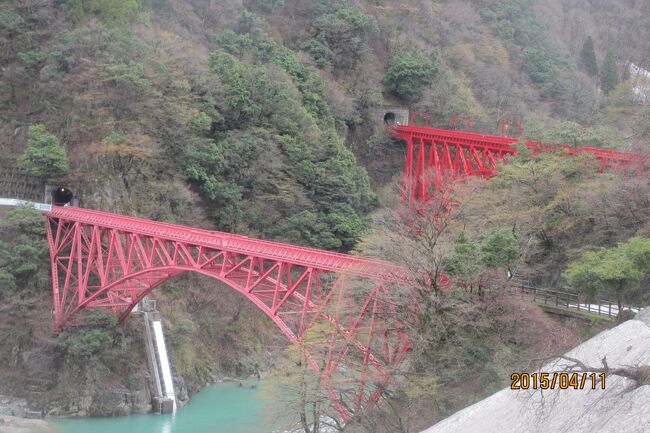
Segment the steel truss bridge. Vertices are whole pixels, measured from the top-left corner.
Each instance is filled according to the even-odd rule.
[[[51,255],[55,332],[80,321],[83,310],[100,309],[114,313],[123,321],[139,302],[154,289],[169,280],[187,272],[195,272],[220,281],[244,296],[271,319],[288,339],[304,348],[311,368],[327,391],[342,417],[348,419],[379,399],[383,390],[392,383],[391,373],[402,363],[411,346],[391,292],[393,285],[405,281],[406,275],[395,265],[375,260],[245,237],[227,233],[197,229],[74,207],[56,207],[46,213],[48,241]],[[311,342],[310,329],[321,328],[319,336]]]
[[[393,264],[371,259],[255,239],[222,232],[202,230],[98,211],[66,206],[45,211],[51,263],[55,331],[82,322],[84,311],[98,309],[113,313],[123,320],[147,294],[170,279],[188,272],[195,272],[219,281],[243,295],[270,318],[289,340],[303,347],[308,363],[344,420],[360,413],[378,401],[383,391],[394,384],[392,373],[401,365],[411,348],[405,321],[413,312],[399,311],[395,287],[409,282],[406,272]],[[517,153],[516,139],[416,126],[394,125],[388,130],[391,135],[407,142],[403,198],[410,203],[426,200],[444,184],[464,176],[492,177],[498,172],[498,165]],[[647,173],[650,159],[642,155],[590,148],[568,149],[568,154],[593,154],[603,171]],[[525,145],[535,152],[555,150],[539,143],[530,142]],[[313,339],[313,331],[323,335]]]
[[[507,158],[518,154],[518,148],[513,146],[519,142],[517,138],[453,131],[431,128],[427,126],[403,125],[387,125],[387,133],[396,138],[406,142],[406,159],[403,174],[402,201],[410,210],[416,202],[425,202],[446,184],[467,176],[480,176],[484,178],[490,178],[498,173],[499,164],[507,163]],[[535,154],[563,151],[569,156],[578,157],[585,156],[595,159],[602,172],[608,171],[618,174],[644,174],[650,170],[650,157],[641,154],[588,147],[574,148],[567,145],[559,146],[550,146],[534,141],[529,141],[523,144]]]

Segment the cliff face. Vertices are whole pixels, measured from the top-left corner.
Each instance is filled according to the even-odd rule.
[[[9,396],[5,411],[9,415],[25,416],[56,415],[89,416],[109,416],[149,412],[150,400],[147,378],[148,373],[143,362],[144,354],[137,327],[128,326],[113,335],[114,340],[99,351],[102,355],[74,356],[67,352],[65,346],[66,336],[51,335],[49,323],[42,317],[49,317],[49,307],[50,297],[44,293],[27,300],[7,299],[0,322],[0,343],[3,349],[0,358],[3,366],[0,384],[0,394],[24,399],[27,404],[13,405]]]
[[[0,311],[0,396],[0,414],[23,416],[117,416],[150,412],[153,387],[144,349],[142,317],[134,312],[123,325],[96,333],[94,328],[71,329],[59,335],[51,334],[51,322],[42,318],[50,315],[50,295],[45,291],[23,299],[6,297]],[[227,289],[208,282],[194,281],[194,287],[200,287],[202,292],[189,295],[202,305],[194,307],[194,323],[185,317],[187,310],[167,294],[161,293],[158,299],[164,304],[162,316],[165,321],[166,343],[170,351],[177,397],[181,405],[208,384],[227,377],[247,377],[272,367],[276,355],[270,347],[279,346],[274,330],[254,307],[246,305]],[[232,306],[224,308],[218,306],[223,302]]]

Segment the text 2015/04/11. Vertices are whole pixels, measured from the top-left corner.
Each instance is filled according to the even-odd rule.
[[[537,390],[560,389],[564,390],[569,389],[605,389],[605,383],[606,377],[605,373],[595,374],[597,373],[562,373],[555,372],[551,373],[511,373],[511,384],[510,388],[513,390],[525,390],[530,389]]]

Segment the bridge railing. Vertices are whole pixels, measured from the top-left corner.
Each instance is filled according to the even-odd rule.
[[[573,310],[582,313],[591,313],[602,316],[613,318],[619,316],[619,310],[617,302],[606,300],[595,300],[588,303],[581,299],[580,295],[555,290],[535,287],[525,283],[516,285],[518,293],[522,299],[527,299],[537,303]],[[628,306],[623,306],[623,310],[636,312],[639,310]]]

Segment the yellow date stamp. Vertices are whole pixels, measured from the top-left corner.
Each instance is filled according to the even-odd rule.
[[[559,389],[563,390],[572,389],[578,390],[589,389],[605,389],[606,385],[606,373],[601,373],[554,372],[552,373],[512,373],[510,389],[513,390],[550,390]]]

